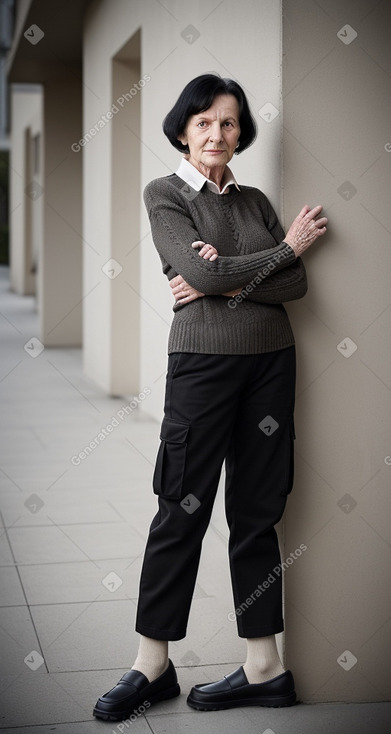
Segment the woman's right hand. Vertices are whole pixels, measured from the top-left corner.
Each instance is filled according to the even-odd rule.
[[[180,274],[179,274],[173,278],[169,281],[170,286],[175,299],[176,303],[188,303],[200,297],[206,296],[205,294],[198,291],[188,284]]]
[[[283,241],[290,245],[298,258],[304,252],[315,242],[317,238],[325,233],[328,221],[326,217],[322,217],[319,219],[315,219],[319,214],[323,207],[318,205],[312,209],[307,205],[305,205],[293,222],[288,231]]]

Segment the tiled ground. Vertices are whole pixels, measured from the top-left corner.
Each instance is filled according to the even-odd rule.
[[[75,734],[124,731],[120,727],[93,720],[91,712],[97,696],[112,686],[131,665],[139,642],[134,626],[140,564],[149,524],[157,502],[150,486],[158,440],[159,424],[134,410],[86,459],[76,466],[70,460],[83,449],[127,401],[109,398],[82,374],[80,349],[46,349],[38,355],[27,346],[37,334],[37,319],[33,298],[22,298],[10,292],[7,268],[1,267],[0,315],[1,360],[0,369],[1,413],[0,436],[1,521],[0,526],[0,636],[1,640],[0,725],[4,732]],[[174,700],[158,704],[124,730],[140,734],[212,733],[315,734],[390,734],[391,704],[300,705],[284,710],[252,708],[210,713],[192,711],[186,704],[186,693],[195,682],[216,680],[243,662],[245,647],[228,615],[232,608],[227,556],[227,537],[221,485],[205,542],[187,638],[170,644],[170,656],[177,667],[182,695]]]

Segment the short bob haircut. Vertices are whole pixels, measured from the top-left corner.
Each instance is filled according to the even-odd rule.
[[[216,96],[223,94],[233,94],[239,103],[239,124],[241,129],[238,148],[234,152],[239,154],[253,143],[257,135],[257,128],[255,120],[251,113],[245,93],[239,84],[231,79],[223,78],[217,74],[212,73],[198,76],[189,82],[183,90],[174,106],[166,116],[163,122],[163,131],[173,146],[183,153],[189,153],[189,145],[183,145],[177,138],[185,132],[189,118],[193,115],[207,110],[213,103]]]

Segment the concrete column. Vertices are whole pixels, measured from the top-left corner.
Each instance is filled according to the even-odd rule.
[[[145,81],[140,87],[140,32],[131,33],[115,53],[103,53],[99,43],[99,66],[91,65],[90,52],[95,46],[98,36],[87,34],[85,74],[94,93],[86,96],[83,128],[84,134],[81,144],[84,166],[84,291],[85,295],[84,310],[83,361],[85,373],[111,395],[136,395],[140,392],[139,377],[140,350],[139,346],[140,310],[139,262],[141,189],[140,178],[140,99]]]
[[[44,162],[43,197],[44,204],[43,237],[38,266],[38,301],[40,317],[40,337],[45,346],[77,346],[81,345],[82,327],[82,226],[81,222],[82,206],[81,157],[71,150],[71,145],[80,139],[82,94],[80,81],[73,77],[45,83],[44,100],[44,134],[43,157]]]
[[[140,229],[139,224],[141,200],[140,167],[140,95],[138,90],[134,87],[134,97],[130,95],[129,88],[140,80],[140,66],[137,60],[131,61],[113,59],[112,67],[113,102],[119,110],[112,119],[112,137],[111,238],[111,256],[119,263],[123,269],[119,277],[112,280],[110,285],[111,313],[111,346],[110,350],[111,368],[111,383],[109,389],[112,394],[139,393],[139,381],[140,282],[140,262],[139,251]]]
[[[389,553],[391,396],[390,349],[391,312],[389,278],[391,270],[391,222],[389,196],[391,185],[391,90],[388,34],[391,16],[389,2],[364,6],[351,0],[327,4],[327,10],[310,0],[284,1],[284,212],[287,227],[304,205],[322,204],[329,219],[328,233],[304,255],[310,287],[304,299],[287,305],[296,338],[298,362],[296,405],[296,478],[285,516],[285,552],[289,560],[285,575],[285,608],[287,663],[294,670],[300,697],[308,703],[323,701],[385,701],[390,695],[389,626],[390,622]]]
[[[42,181],[42,157],[35,161],[33,140],[42,132],[42,89],[40,85],[31,85],[13,84],[10,89],[11,103],[10,187],[9,217],[10,221],[10,276],[12,289],[22,295],[33,295],[36,291],[36,249],[42,229],[43,186]]]

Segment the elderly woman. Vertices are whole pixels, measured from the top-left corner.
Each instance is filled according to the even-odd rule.
[[[281,574],[275,573],[281,562],[275,525],[282,517],[293,480],[295,373],[295,341],[283,302],[303,297],[308,287],[301,254],[326,231],[327,218],[318,216],[323,208],[304,206],[285,235],[269,199],[259,189],[238,184],[228,165],[234,155],[246,150],[256,138],[256,127],[243,90],[235,81],[208,73],[189,81],[162,125],[170,143],[184,154],[177,172],[150,182],[143,195],[151,224],[152,236],[175,299],[174,315],[169,336],[165,404],[152,489],[158,496],[158,511],[151,523],[141,574],[136,627],[141,636],[138,654],[131,670],[95,704],[94,715],[111,721],[126,718],[133,710],[180,694],[176,671],[168,655],[168,641],[184,639],[198,569],[203,538],[209,523],[224,460],[226,473],[225,486],[226,514],[229,530],[229,559],[238,635],[247,639],[247,659],[243,665],[219,681],[193,687],[186,702],[195,709],[212,710],[249,705],[290,706],[296,701],[292,672],[284,669],[277,651],[275,635],[283,630]]]

